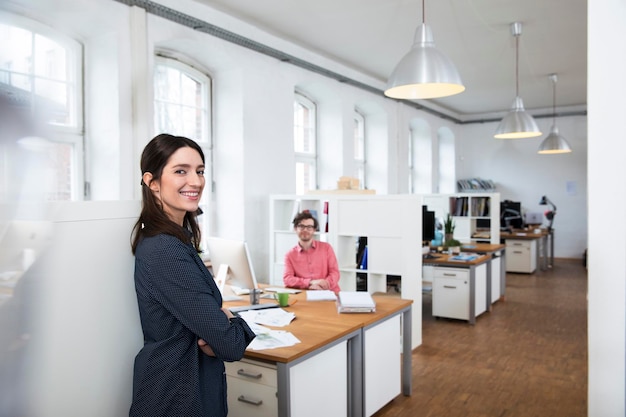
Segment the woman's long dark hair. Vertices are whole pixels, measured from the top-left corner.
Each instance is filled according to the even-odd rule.
[[[198,212],[186,212],[182,227],[170,219],[164,211],[161,202],[155,197],[148,184],[144,183],[142,178],[142,208],[140,216],[133,228],[131,247],[134,255],[138,244],[144,237],[154,236],[162,233],[174,236],[186,243],[191,243],[199,253],[200,251],[201,232],[196,219]],[[204,153],[198,144],[192,140],[185,137],[161,134],[155,137],[147,144],[142,153],[140,164],[142,175],[147,172],[151,172],[153,181],[161,178],[163,170],[169,159],[179,148],[190,147],[199,153],[204,164],[205,160]]]

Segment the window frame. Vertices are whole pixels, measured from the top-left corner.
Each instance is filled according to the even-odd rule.
[[[355,109],[353,118],[355,123],[354,136],[354,160],[356,176],[359,180],[359,189],[366,189],[367,173],[367,151],[366,128],[366,119],[364,114],[357,109]]]
[[[213,181],[214,176],[213,151],[213,80],[210,73],[192,60],[186,57],[163,51],[157,51],[154,57],[154,72],[152,82],[153,88],[155,88],[153,100],[153,126],[155,134],[166,133],[188,137],[198,143],[205,155],[205,186],[199,207],[204,214],[199,219],[202,236],[209,236],[213,219],[211,218],[214,186]],[[155,83],[156,83],[157,65],[171,68],[187,76],[197,82],[202,86],[201,90],[202,102],[204,106],[201,133],[204,137],[200,138],[186,136],[184,132],[162,130],[158,125],[157,101]],[[206,240],[202,239],[201,250],[206,251]]]
[[[1,71],[6,71],[9,78],[13,74],[27,77],[30,81],[31,87],[28,106],[29,113],[38,121],[45,122],[45,139],[53,144],[69,144],[72,148],[69,182],[69,200],[74,201],[83,200],[87,191],[85,183],[85,155],[84,148],[85,136],[84,113],[84,72],[83,68],[84,50],[81,42],[51,27],[25,17],[6,12],[0,11],[0,23],[26,31],[30,34],[33,56],[36,52],[36,45],[37,37],[42,37],[55,43],[65,50],[65,78],[61,80],[52,79],[36,74],[37,63],[31,63],[28,72],[20,72],[3,69]],[[65,124],[55,123],[40,119],[42,115],[36,101],[36,90],[35,85],[42,80],[46,80],[64,83],[67,93],[67,106],[69,123]],[[48,191],[47,200],[58,200],[57,196],[63,191],[56,188]]]
[[[296,90],[294,97],[294,141],[293,139],[294,149],[295,167],[296,173],[295,177],[296,185],[295,183],[296,194],[300,195],[306,193],[306,191],[318,189],[318,160],[319,156],[318,152],[317,123],[317,106],[315,102],[307,97],[301,92]],[[309,126],[310,131],[307,136],[313,141],[312,147],[312,151],[308,152],[297,151],[296,148],[298,133],[297,135],[296,114],[296,106],[300,106],[308,109],[309,115]],[[307,189],[307,183],[299,183],[299,175],[307,175],[303,172],[298,172],[308,166],[310,168],[309,177],[312,181]],[[304,137],[306,134],[304,125],[300,136]]]

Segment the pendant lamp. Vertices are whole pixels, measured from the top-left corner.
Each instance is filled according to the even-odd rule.
[[[446,55],[436,48],[431,30],[425,23],[425,11],[424,0],[422,0],[422,23],[416,30],[413,44],[410,51],[406,54],[396,66],[388,80],[384,94],[389,97],[400,99],[427,99],[444,97],[453,95],[463,92],[465,88],[456,67]]]
[[[519,38],[522,32],[522,22],[514,22],[511,26],[511,34],[515,37],[516,47],[516,96],[513,102],[510,110],[501,121],[494,135],[498,139],[512,139],[536,137],[542,134],[532,116],[525,111],[522,99],[519,94]]]
[[[560,135],[556,123],[556,84],[558,79],[556,74],[551,74],[549,78],[553,85],[553,123],[549,135],[544,139],[539,148],[538,153],[541,154],[553,154],[568,153],[572,152],[571,148],[567,141]]]

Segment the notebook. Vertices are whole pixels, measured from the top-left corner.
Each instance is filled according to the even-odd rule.
[[[361,313],[376,312],[376,307],[375,302],[369,293],[365,291],[341,291],[338,293],[337,304],[338,313]]]

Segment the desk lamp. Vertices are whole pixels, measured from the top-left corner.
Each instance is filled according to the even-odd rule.
[[[545,217],[549,220],[548,230],[551,231],[554,218],[556,214],[557,209],[554,203],[551,201],[544,195],[541,199],[539,203],[539,205],[546,205],[548,204],[552,206],[552,210],[548,210],[544,212]]]

